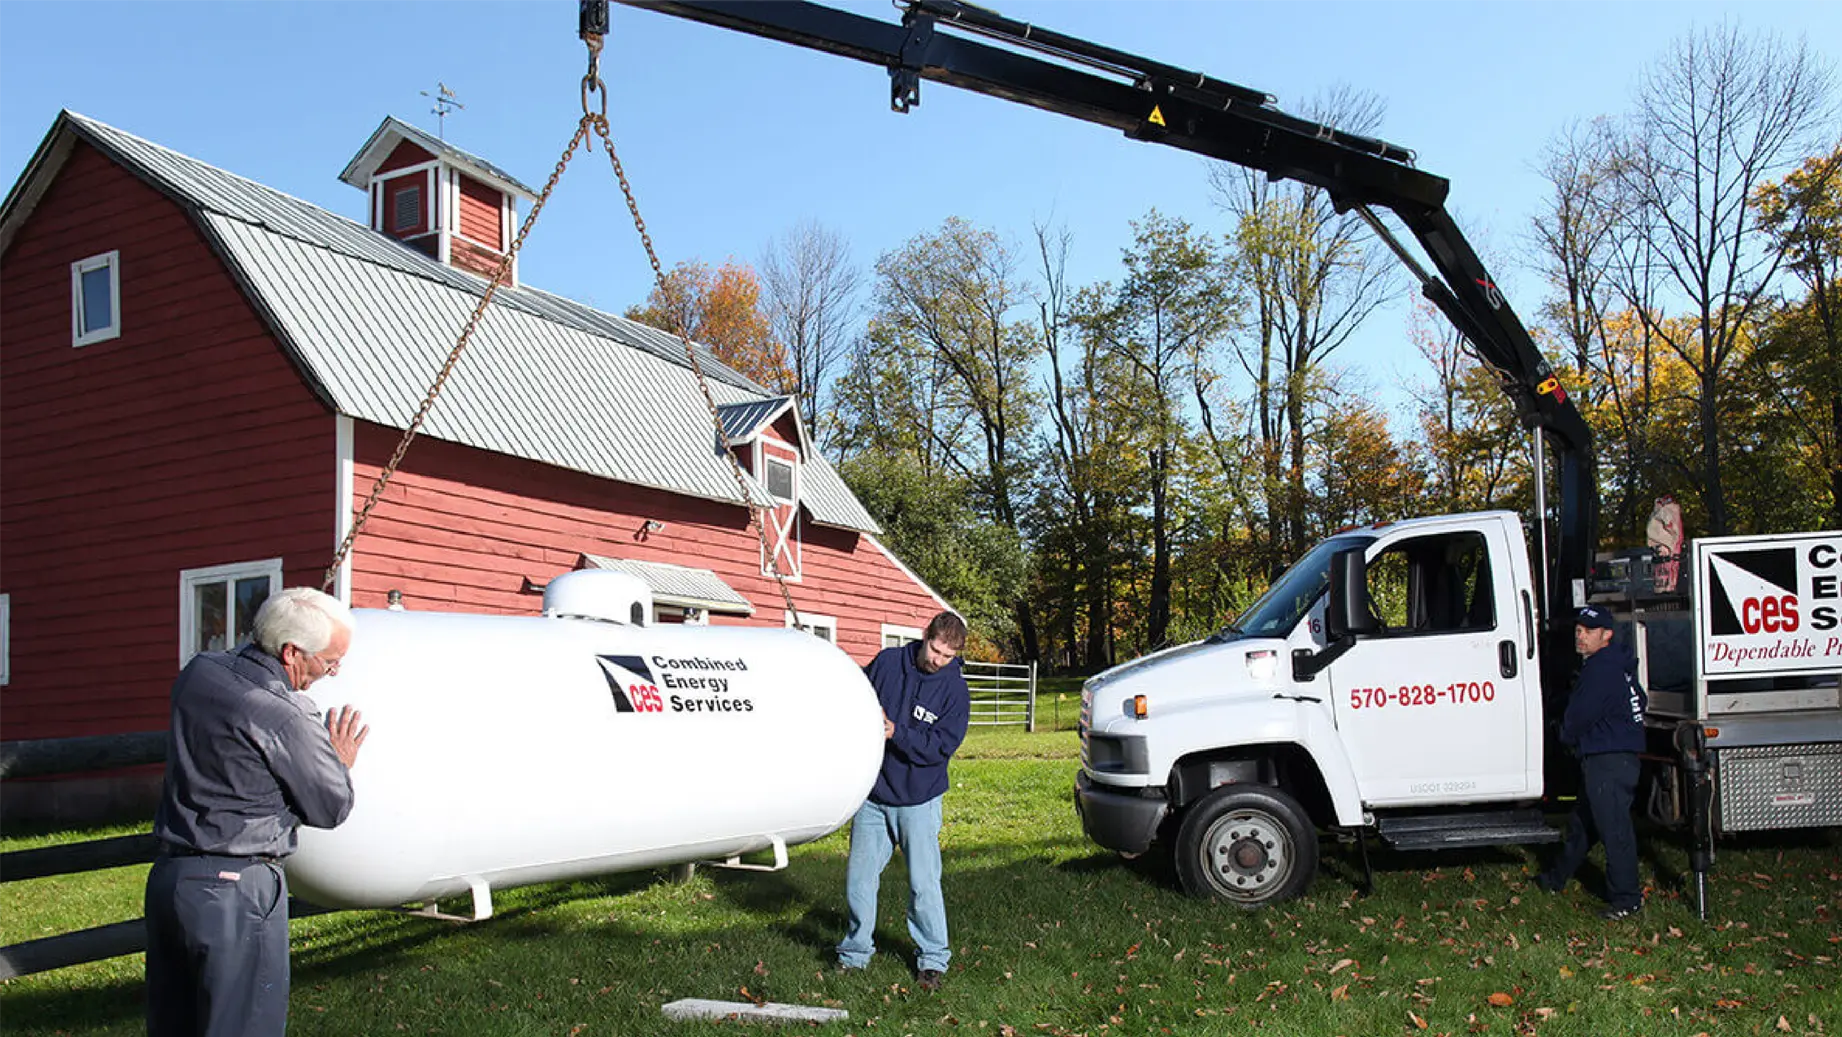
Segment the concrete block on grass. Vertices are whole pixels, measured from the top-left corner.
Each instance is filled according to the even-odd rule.
[[[666,1018],[674,1020],[734,1020],[753,1022],[830,1022],[847,1020],[849,1016],[846,1010],[779,1003],[730,1002],[695,998],[685,998],[663,1005],[662,1012]]]

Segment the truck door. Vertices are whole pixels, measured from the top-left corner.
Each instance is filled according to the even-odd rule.
[[[1499,540],[1474,529],[1385,538],[1370,549],[1367,565],[1369,593],[1381,630],[1363,638],[1328,668],[1335,716],[1365,802],[1381,806],[1537,795],[1529,786],[1530,709],[1537,673],[1525,655],[1511,560]]]

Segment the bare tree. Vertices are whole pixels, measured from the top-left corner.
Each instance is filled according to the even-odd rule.
[[[1232,236],[1242,285],[1251,297],[1251,316],[1235,348],[1253,384],[1254,451],[1260,456],[1264,479],[1268,554],[1276,566],[1296,554],[1306,541],[1306,432],[1317,371],[1367,317],[1397,291],[1398,271],[1354,213],[1338,213],[1323,190],[1291,181],[1274,183],[1257,170],[1220,165],[1209,170],[1215,200],[1236,222]],[[1383,106],[1376,97],[1340,88],[1305,105],[1305,116],[1356,133],[1370,133],[1380,122]]]
[[[848,243],[842,235],[811,219],[798,224],[784,236],[770,241],[760,263],[765,308],[776,338],[786,347],[807,430],[816,438],[821,434],[821,417],[827,414],[824,399],[837,368],[849,353],[852,330],[858,316],[857,292],[863,277],[851,259]]]
[[[1758,186],[1809,153],[1814,134],[1834,132],[1833,73],[1801,40],[1793,46],[1774,36],[1750,36],[1729,25],[1689,34],[1676,42],[1642,78],[1633,123],[1618,158],[1619,179],[1634,217],[1617,280],[1620,291],[1650,334],[1688,365],[1697,379],[1697,448],[1693,463],[1710,533],[1728,533],[1730,524],[1722,480],[1720,441],[1723,376],[1745,351],[1766,309],[1767,292],[1783,260],[1783,250],[1773,247],[1748,199]],[[1672,319],[1658,298],[1683,306],[1687,320]],[[1648,295],[1653,281],[1666,289],[1660,297]]]

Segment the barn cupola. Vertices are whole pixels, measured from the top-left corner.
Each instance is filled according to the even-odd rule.
[[[503,170],[436,137],[392,117],[387,117],[341,174],[340,179],[369,195],[369,226],[447,265],[490,279],[511,244],[518,226],[518,202],[532,203],[537,193]],[[510,283],[518,283],[515,261]]]

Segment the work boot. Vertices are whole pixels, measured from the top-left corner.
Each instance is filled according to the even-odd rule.
[[[922,969],[918,975],[918,985],[921,990],[931,993],[938,991],[941,986],[943,978],[943,972],[935,969]]]
[[[1639,904],[1624,906],[1609,905],[1599,912],[1599,917],[1606,921],[1618,921],[1635,915],[1641,911],[1643,905],[1640,901]]]

